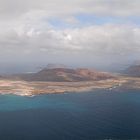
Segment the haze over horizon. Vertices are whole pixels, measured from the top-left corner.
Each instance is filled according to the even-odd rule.
[[[21,71],[33,70],[35,68],[41,66],[45,66],[49,63],[60,63],[78,67],[82,66],[93,67],[101,69],[116,69],[116,67],[126,66],[136,60],[140,60],[140,40],[139,42],[140,34],[140,1],[138,0],[89,0],[73,0],[69,1],[63,0],[14,0],[0,0],[0,72]]]

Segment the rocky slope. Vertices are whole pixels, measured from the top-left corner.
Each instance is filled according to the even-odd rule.
[[[29,81],[44,81],[61,82],[75,82],[82,81],[103,80],[114,78],[115,77],[110,74],[101,72],[99,72],[94,70],[84,69],[77,69],[61,68],[56,68],[52,69],[44,69],[36,73],[25,74],[19,75],[17,77],[24,80]]]
[[[130,76],[140,77],[140,65],[134,65],[129,67],[125,70],[125,72],[124,73]]]

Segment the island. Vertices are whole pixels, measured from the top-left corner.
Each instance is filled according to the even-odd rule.
[[[118,90],[125,89],[139,89],[140,87],[140,78],[129,76],[127,75],[113,74],[105,72],[102,72],[94,70],[82,68],[78,69],[61,68],[57,68],[47,69],[46,68],[36,73],[29,73],[19,74],[4,76],[0,76],[0,94],[13,94],[23,96],[33,96],[43,94],[50,94],[71,93],[79,93],[83,92],[96,90],[98,89],[113,90],[120,89]]]

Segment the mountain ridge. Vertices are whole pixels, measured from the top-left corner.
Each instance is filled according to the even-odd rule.
[[[101,80],[110,79],[115,77],[111,75],[111,74],[103,72],[99,72],[99,71],[92,70],[85,68],[72,69],[70,68],[54,68],[50,69],[44,68],[46,69],[43,69],[36,73],[23,74],[15,75],[19,78],[27,81],[46,81],[63,82],[73,82],[84,81]]]

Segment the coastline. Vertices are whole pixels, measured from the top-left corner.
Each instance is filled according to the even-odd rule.
[[[118,78],[119,79],[112,79],[96,81],[92,81],[76,82],[40,82],[38,81],[32,82],[17,80],[9,80],[1,79],[0,82],[0,94],[13,94],[21,96],[29,96],[31,97],[36,95],[45,94],[61,94],[74,92],[75,93],[86,92],[95,90],[100,89],[106,89],[111,90],[121,86],[126,83],[126,80]]]

